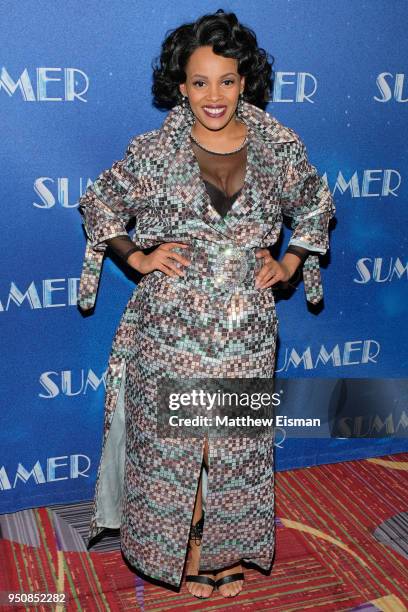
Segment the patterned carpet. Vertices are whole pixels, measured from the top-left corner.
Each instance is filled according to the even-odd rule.
[[[270,576],[264,575],[252,568],[244,568],[246,579],[244,592],[230,601],[215,593],[209,600],[200,601],[190,595],[184,584],[180,593],[138,577],[126,563],[120,552],[118,532],[111,531],[88,553],[84,543],[90,511],[90,503],[32,509],[0,516],[0,592],[12,591],[18,593],[65,592],[69,598],[68,606],[0,606],[1,610],[48,610],[123,611],[127,610],[166,611],[180,610],[255,611],[373,611],[401,612],[408,609],[408,452],[376,458],[331,464],[276,473],[276,509],[277,543],[275,560]]]

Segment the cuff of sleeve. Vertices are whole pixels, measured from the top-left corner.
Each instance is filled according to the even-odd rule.
[[[128,235],[125,229],[119,227],[113,231],[107,232],[99,231],[96,233],[90,234],[87,230],[86,232],[89,242],[92,248],[96,251],[105,252],[107,246],[106,240],[120,236]]]
[[[120,223],[113,227],[112,228],[112,223],[109,223],[109,230],[99,225],[97,229],[92,230],[88,223],[84,219],[83,224],[87,240],[94,251],[104,253],[108,246],[106,240],[120,236],[129,235],[125,228]]]
[[[318,247],[312,244],[311,243],[301,239],[294,238],[289,240],[288,246],[290,245],[299,246],[318,253],[325,254],[327,250],[327,249],[320,247]]]

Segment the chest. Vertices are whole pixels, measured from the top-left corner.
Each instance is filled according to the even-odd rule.
[[[192,147],[206,192],[211,202],[212,207],[216,210],[221,217],[225,217],[235,201],[240,195],[244,185],[247,165],[247,148],[246,146],[239,150],[230,154],[221,154],[210,152],[193,143]]]

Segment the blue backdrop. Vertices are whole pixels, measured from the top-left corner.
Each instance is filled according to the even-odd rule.
[[[113,336],[136,280],[128,269],[106,257],[95,314],[84,318],[76,306],[76,293],[86,244],[76,203],[90,181],[122,156],[131,137],[160,126],[166,115],[151,107],[151,61],[158,55],[165,31],[219,8],[235,11],[241,21],[255,30],[260,44],[275,58],[275,97],[266,109],[286,125],[296,130],[306,144],[310,160],[328,180],[337,208],[329,255],[322,259],[325,307],[318,315],[307,309],[301,283],[294,294],[277,302],[279,322],[278,377],[320,377],[399,378],[407,375],[407,188],[405,178],[408,156],[406,141],[408,87],[406,69],[408,4],[403,0],[326,0],[270,0],[193,3],[189,0],[63,2],[2,2],[0,100],[2,116],[1,183],[3,263],[0,281],[0,321],[3,346],[0,445],[0,512],[53,503],[91,499],[101,447],[105,374]],[[276,452],[277,469],[406,451],[406,439],[389,437],[380,439],[327,439],[289,440]],[[291,232],[286,227],[281,253]]]

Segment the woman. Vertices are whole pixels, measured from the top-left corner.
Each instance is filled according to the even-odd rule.
[[[275,539],[274,511],[273,436],[231,438],[213,437],[166,440],[155,437],[158,381],[164,378],[273,378],[277,328],[273,286],[291,279],[301,264],[307,300],[316,304],[322,296],[318,254],[328,250],[328,224],[336,209],[327,186],[310,163],[300,136],[261,109],[270,97],[272,69],[265,52],[258,47],[254,32],[240,24],[235,15],[218,11],[175,29],[164,41],[159,63],[154,70],[153,94],[157,105],[171,109],[160,128],[131,139],[124,158],[102,173],[79,200],[88,241],[80,284],[79,305],[87,310],[94,305],[103,256],[108,245],[144,276],[129,300],[114,339],[108,371],[102,456],[98,471],[89,540],[106,528],[121,528],[121,550],[133,566],[142,573],[175,586],[180,586],[188,547],[191,552],[187,566],[186,588],[196,597],[209,597],[215,587],[225,597],[235,596],[243,587],[242,560],[268,571],[272,563]],[[282,261],[273,259],[268,248],[279,239],[283,214],[292,218],[293,232]],[[201,471],[204,464],[207,477],[207,490],[203,512]],[[133,241],[125,228],[132,217],[136,220]],[[142,251],[154,246],[148,254]]]

